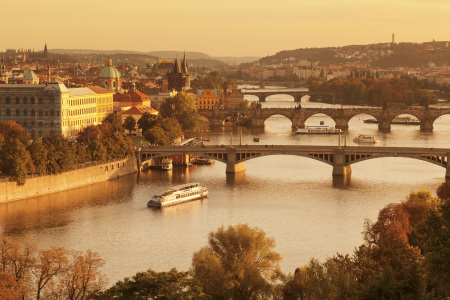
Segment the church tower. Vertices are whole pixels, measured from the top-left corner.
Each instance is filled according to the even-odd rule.
[[[190,89],[190,76],[188,72],[186,57],[184,53],[184,57],[181,66],[177,56],[173,67],[172,72],[169,73],[168,78],[168,89],[170,90],[174,90],[178,92],[184,92],[188,89]]]
[[[6,61],[4,57],[2,58],[0,58],[0,81],[2,81],[6,83],[7,85],[8,81],[8,78],[6,74]]]
[[[43,52],[46,57],[48,55],[47,44],[45,44],[44,51]]]

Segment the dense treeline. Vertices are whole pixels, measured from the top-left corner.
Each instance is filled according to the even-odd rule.
[[[311,91],[328,91],[336,93],[338,99],[342,100],[344,104],[364,104],[381,106],[387,103],[398,103],[406,105],[423,105],[435,103],[437,99],[426,89],[438,89],[439,85],[431,83],[427,80],[420,80],[413,76],[403,75],[398,78],[386,78],[378,79],[375,75],[369,76],[364,75],[361,79],[359,76],[355,78],[335,78],[327,82],[324,77],[312,77],[308,79],[308,86]]]
[[[59,134],[41,138],[36,138],[31,141],[29,135],[20,125],[13,121],[5,121],[0,124],[0,170],[2,174],[10,176],[15,181],[19,184],[24,184],[28,174],[35,174],[60,173],[68,171],[81,164],[93,161],[102,161],[125,157],[133,154],[133,148],[131,140],[123,137],[123,130],[120,124],[116,119],[114,115],[109,115],[101,125],[85,127],[79,134],[75,142],[63,137]]]
[[[156,272],[150,269],[118,282],[103,291],[105,280],[99,269],[104,263],[96,254],[89,251],[84,255],[78,252],[69,252],[61,248],[37,251],[28,240],[22,244],[4,236],[0,243],[0,299],[31,299],[35,298],[58,299],[238,299],[303,299],[307,300],[330,299],[449,299],[450,292],[450,182],[445,182],[438,189],[436,198],[428,191],[411,192],[402,203],[389,204],[380,211],[376,223],[366,219],[363,232],[364,244],[357,248],[352,255],[337,254],[323,262],[313,259],[306,265],[297,269],[293,275],[284,275],[279,266],[281,256],[274,251],[275,239],[267,237],[261,229],[243,224],[219,228],[216,232],[211,232],[208,239],[208,245],[193,254],[191,271],[182,273],[174,269],[168,272]],[[86,272],[92,265],[94,273],[93,277],[80,276]],[[90,278],[89,284],[83,284],[83,278]]]

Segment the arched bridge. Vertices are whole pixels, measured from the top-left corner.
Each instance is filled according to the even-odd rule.
[[[135,148],[139,168],[146,160],[173,155],[191,155],[207,157],[225,163],[227,173],[235,173],[245,170],[245,161],[263,156],[274,155],[293,155],[306,157],[320,161],[333,166],[333,175],[344,176],[351,173],[351,165],[358,162],[370,159],[385,157],[403,157],[421,160],[440,166],[446,169],[445,178],[450,180],[450,166],[448,163],[448,158],[450,154],[450,149],[444,148],[422,148],[400,147],[392,147],[326,146],[286,145],[235,145],[231,146],[221,145],[199,145],[195,146],[183,147],[171,146],[144,148]]]
[[[243,95],[252,95],[258,97],[259,102],[265,102],[267,97],[274,95],[289,95],[294,97],[294,102],[301,102],[302,97],[307,96],[319,96],[326,97],[330,99],[332,103],[336,103],[336,94],[332,92],[311,92],[302,88],[298,89],[288,89],[266,90],[263,91],[259,90],[242,90]]]
[[[209,109],[198,110],[198,113],[209,120],[211,126],[222,126],[225,119],[230,116],[234,116],[238,114],[247,117],[251,126],[263,128],[265,120],[274,115],[282,115],[289,119],[292,123],[292,128],[305,128],[305,121],[310,117],[317,114],[324,114],[335,120],[336,128],[347,130],[350,119],[360,114],[368,114],[377,120],[379,124],[378,126],[381,131],[389,131],[391,127],[391,123],[394,118],[403,114],[410,114],[417,118],[420,122],[420,130],[428,132],[433,131],[433,124],[436,119],[445,114],[450,114],[450,109],[420,108],[388,108],[388,109],[368,107],[356,108],[304,108],[300,107],[294,108],[262,108],[258,107],[254,109],[219,109],[207,110]]]

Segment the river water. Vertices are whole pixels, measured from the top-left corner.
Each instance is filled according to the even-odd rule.
[[[333,179],[331,166],[309,158],[279,155],[247,160],[245,173],[230,176],[225,174],[225,165],[217,161],[209,166],[193,166],[187,169],[176,167],[171,171],[151,170],[110,181],[50,195],[0,205],[0,234],[13,236],[18,239],[30,238],[38,243],[39,247],[62,246],[69,249],[97,251],[106,261],[104,271],[110,279],[110,284],[149,268],[158,271],[167,271],[174,267],[180,270],[189,270],[192,254],[207,244],[208,234],[219,227],[244,223],[261,228],[277,242],[276,250],[282,257],[281,267],[286,274],[307,263],[313,257],[323,260],[337,253],[350,253],[363,242],[361,233],[365,219],[375,220],[380,209],[389,203],[402,201],[412,190],[427,189],[435,193],[437,187],[444,181],[445,168],[421,161],[403,158],[384,158],[369,160],[352,165],[352,176],[346,180]],[[346,145],[355,145],[352,138],[359,134],[375,135],[380,141],[376,146],[450,147],[450,115],[436,120],[433,133],[421,133],[418,126],[392,125],[391,133],[383,134],[378,131],[377,124],[366,124],[362,121],[371,116],[359,115],[350,120]],[[242,144],[252,144],[254,135],[260,137],[260,144],[283,144],[338,145],[338,136],[292,135],[291,121],[281,116],[275,116],[267,120],[263,132],[243,128],[242,133]],[[208,187],[210,193],[207,199],[166,208],[162,210],[147,208],[146,203],[152,195],[163,192],[168,186],[197,181]],[[240,142],[239,129],[226,125],[223,129],[203,131],[203,135],[209,138],[211,144],[229,144],[232,131],[234,144]],[[287,107],[297,105],[287,96],[272,96],[262,107]],[[319,125],[321,120],[327,125],[334,126],[332,119],[322,114],[309,118],[306,125]],[[301,103],[305,107],[328,107],[333,105],[313,103]]]

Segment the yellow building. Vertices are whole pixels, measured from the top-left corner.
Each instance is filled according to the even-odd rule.
[[[0,84],[0,122],[12,120],[17,122],[30,134],[31,138],[46,136],[59,133],[68,138],[76,138],[77,134],[85,127],[100,124],[104,117],[113,111],[113,93],[107,90],[98,87],[67,89],[66,85],[56,82],[51,82],[47,85],[35,84]]]
[[[197,102],[197,108],[200,109],[213,109],[219,106],[219,101],[220,99],[217,90],[205,89],[207,90],[198,90],[197,95],[198,93]]]

